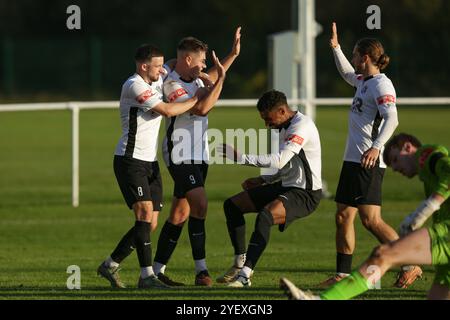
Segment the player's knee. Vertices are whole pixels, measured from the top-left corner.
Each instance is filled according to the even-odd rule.
[[[344,212],[340,211],[339,210],[336,214],[335,218],[336,226],[339,227],[344,226],[352,222],[350,215]]]
[[[270,211],[266,209],[263,209],[257,216],[256,220],[256,224],[261,226],[264,227],[268,227],[270,228],[273,224],[274,226],[274,219]]]
[[[156,221],[152,221],[151,226],[151,231],[152,233],[156,231],[158,224],[158,222]]]
[[[232,198],[228,198],[228,199],[224,201],[223,207],[225,216],[226,216],[227,220],[231,220],[237,216],[241,216],[243,214],[242,213],[238,206],[237,207],[231,199]]]
[[[274,223],[274,220],[272,215],[270,211],[266,209],[263,209],[257,216],[255,226],[255,234],[263,239],[265,243],[268,243],[269,238],[270,234],[270,229]]]
[[[139,201],[141,202],[136,202],[133,206],[133,210],[135,214],[137,220],[151,222],[153,211],[152,203],[148,201]]]
[[[377,265],[381,265],[389,261],[389,253],[390,245],[388,244],[383,244],[378,246],[377,246],[372,252],[370,256],[371,263]]]
[[[361,221],[363,225],[367,230],[372,231],[377,230],[377,229],[381,222],[380,219],[377,218],[361,217]]]
[[[189,213],[188,215],[181,217],[172,217],[168,219],[169,223],[171,223],[173,225],[180,227],[182,227],[187,220],[189,216]]]
[[[191,207],[191,215],[192,215],[199,218],[205,218],[207,213],[207,200],[205,199],[201,199],[201,200],[197,202],[193,205]]]
[[[184,208],[180,208],[171,213],[168,219],[169,222],[174,225],[178,226],[182,226],[188,218],[190,213],[189,209]]]
[[[243,214],[240,208],[239,208],[230,198],[225,201],[223,206],[225,215],[226,217],[227,225],[230,226],[234,227],[241,226],[245,224],[245,220],[243,216]]]

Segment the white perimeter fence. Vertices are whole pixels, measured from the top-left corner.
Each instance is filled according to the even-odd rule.
[[[79,203],[79,112],[83,109],[109,109],[118,108],[120,102],[116,101],[75,102],[49,103],[4,104],[0,104],[0,112],[32,111],[49,110],[72,110],[72,203],[73,207],[78,207]],[[289,105],[301,105],[306,106],[307,114],[310,109],[314,115],[316,106],[327,105],[334,106],[342,105],[349,106],[352,102],[352,98],[316,98],[311,101],[307,101],[302,99],[294,100],[288,100]],[[415,97],[413,98],[397,98],[397,105],[450,105],[450,97]],[[221,107],[256,107],[257,99],[233,99],[231,100],[223,99],[218,101],[216,106]]]

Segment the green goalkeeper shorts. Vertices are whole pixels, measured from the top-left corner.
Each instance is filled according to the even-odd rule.
[[[438,284],[446,286],[450,289],[450,258],[449,229],[449,225],[445,223],[438,223],[434,224],[427,229],[429,233],[431,240],[432,263],[435,266],[436,272],[435,278],[433,282],[434,284]]]

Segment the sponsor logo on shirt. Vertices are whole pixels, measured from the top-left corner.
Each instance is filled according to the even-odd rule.
[[[179,88],[173,92],[168,96],[169,102],[173,102],[174,101],[178,98],[184,95],[186,95],[188,94],[186,90],[183,88]]]
[[[427,148],[423,150],[419,157],[419,164],[420,168],[423,168],[425,164],[426,161],[432,152],[434,151],[433,148]]]
[[[287,142],[291,142],[301,145],[303,142],[304,140],[305,139],[297,135],[291,135],[284,140]]]
[[[136,101],[141,104],[143,103],[156,94],[151,91],[151,89],[147,90],[138,96],[136,97]]]
[[[377,98],[377,104],[379,105],[384,104],[395,103],[396,101],[395,97],[391,95],[384,95]]]
[[[351,108],[353,112],[357,112],[361,113],[362,111],[363,100],[359,97],[354,97]]]

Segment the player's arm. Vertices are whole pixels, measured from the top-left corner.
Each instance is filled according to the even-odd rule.
[[[265,168],[271,168],[279,170],[277,173],[283,174],[282,170],[295,155],[299,153],[308,140],[311,122],[310,123],[306,122],[300,124],[292,125],[288,130],[284,143],[280,146],[280,150],[276,153],[261,155],[242,154],[231,146],[224,144],[219,152],[223,154],[223,156],[240,164]]]
[[[161,101],[160,103],[154,106],[152,110],[166,117],[171,117],[176,116],[185,112],[193,108],[196,103],[197,103],[198,99],[195,95],[194,97],[188,99],[182,102],[178,102],[166,103]]]
[[[280,150],[278,153],[266,154],[262,155],[242,154],[232,146],[227,144],[223,144],[222,146],[219,146],[218,151],[222,156],[222,157],[227,158],[239,164],[263,168],[271,168],[280,170],[289,162],[296,153],[291,150],[287,149]]]
[[[201,116],[206,116],[209,112],[214,106],[218,100],[221,92],[223,88],[223,84],[225,79],[226,73],[224,68],[221,64],[214,51],[212,51],[213,59],[216,67],[218,71],[218,78],[210,90],[202,91],[205,89],[201,88],[198,90],[198,94],[199,100],[196,104],[191,111],[194,114]]]
[[[238,27],[235,32],[234,39],[232,47],[230,54],[220,61],[226,73],[228,70],[233,63],[235,59],[239,56],[240,52],[241,27]],[[209,80],[214,83],[216,82],[219,77],[218,70],[217,66],[216,65],[207,71],[207,72],[209,76]]]
[[[222,154],[222,156],[240,164],[266,168],[274,168],[278,171],[272,175],[263,175],[247,179],[241,184],[242,188],[246,190],[268,183],[273,183],[281,179],[284,172],[281,170],[292,158],[295,154],[293,151],[286,149],[276,154],[256,155],[250,155],[242,154],[232,146],[225,144],[219,146],[218,151],[219,155]]]
[[[430,165],[431,172],[434,172],[438,179],[437,187],[430,196],[421,203],[414,212],[405,218],[400,226],[400,235],[403,236],[421,227],[433,213],[440,209],[441,204],[449,198],[450,194],[450,156],[445,156],[441,153],[436,153],[429,158],[428,165]],[[434,162],[433,157],[436,157]]]
[[[162,115],[167,117],[171,117],[185,112],[193,107],[197,103],[198,99],[197,97],[193,97],[182,102],[172,103],[165,103],[160,99],[160,95],[153,91],[154,89],[149,88],[139,83],[134,83],[130,89],[130,93],[136,102],[138,107],[142,108],[145,112],[154,111]]]
[[[389,84],[381,84],[374,88],[372,93],[379,112],[384,120],[383,124],[377,137],[370,148],[363,153],[361,157],[361,165],[365,168],[369,169],[375,166],[381,150],[385,144],[393,134],[399,123],[396,106],[396,96],[394,88]]]
[[[336,22],[332,22],[332,31],[330,41],[330,46],[332,50],[334,57],[336,66],[342,78],[348,83],[353,86],[356,86],[358,82],[358,75],[355,74],[355,70],[347,59],[342,51],[338,41]]]

